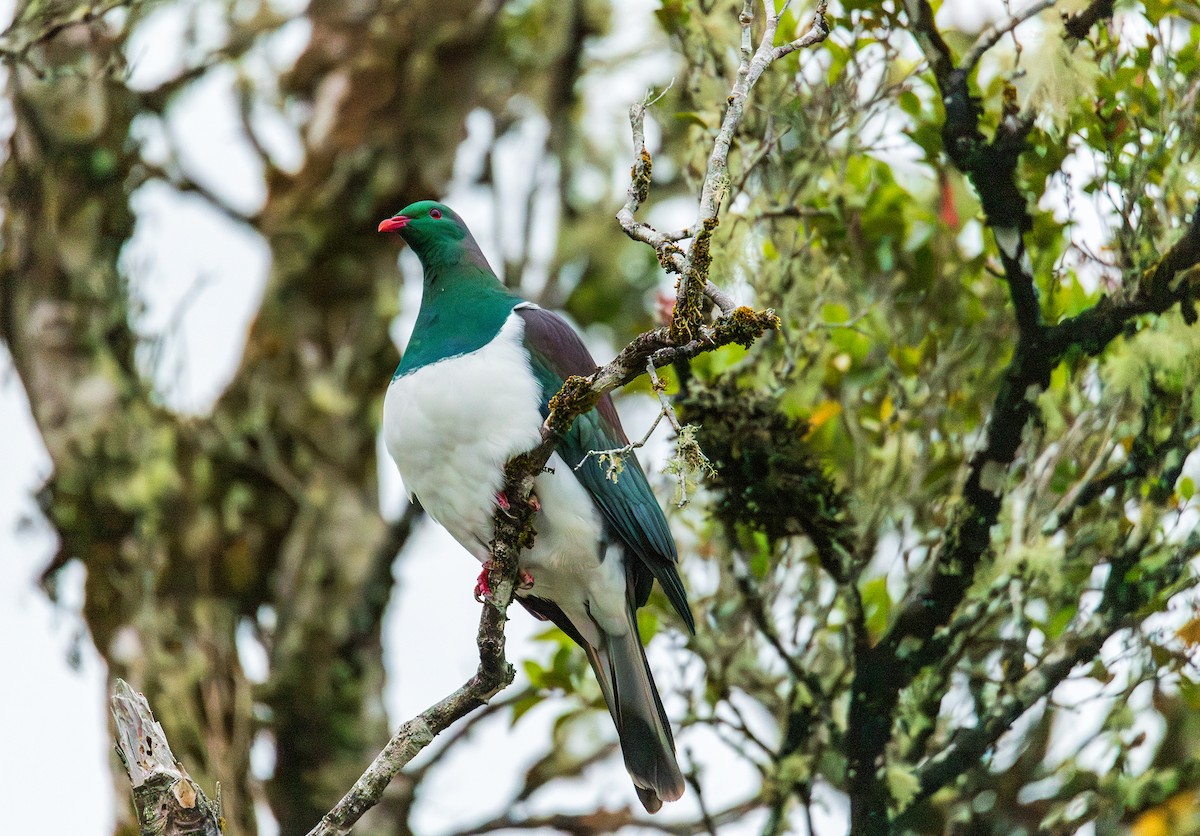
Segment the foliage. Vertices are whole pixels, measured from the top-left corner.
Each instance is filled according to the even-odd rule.
[[[770,833],[811,831],[815,798],[845,798],[855,833],[1195,832],[1200,782],[1198,620],[1193,616],[1200,416],[1200,333],[1195,326],[1200,254],[1200,25],[1184,3],[1065,2],[1016,26],[1005,3],[988,25],[955,31],[949,3],[845,1],[831,11],[832,35],[815,52],[784,56],[759,79],[734,144],[721,215],[705,254],[717,286],[778,314],[782,328],[747,349],[730,345],[678,370],[675,409],[716,472],[675,518],[698,630],[676,653],[682,684],[668,701],[683,752],[711,732],[760,779],[740,801],[679,826],[691,833],[743,821]],[[207,786],[221,779],[232,833],[254,833],[249,745],[267,731],[278,761],[265,793],[285,832],[301,832],[342,793],[387,733],[381,710],[380,624],[397,552],[402,560],[416,512],[389,528],[378,516],[373,455],[380,394],[395,359],[386,331],[396,308],[391,252],[368,235],[371,219],[446,188],[467,114],[485,114],[492,135],[470,186],[516,209],[501,274],[545,304],[565,307],[595,338],[619,345],[652,324],[664,279],[653,249],[624,237],[610,218],[629,183],[609,184],[631,161],[623,122],[583,115],[619,72],[647,55],[670,54],[676,82],[649,112],[660,136],[645,210],[696,199],[738,62],[740,2],[663,0],[647,42],[623,54],[606,3],[369,4],[359,17],[314,1],[311,41],[294,65],[268,82],[252,81],[250,57],[286,22],[269,6],[227,8],[228,37],[178,77],[151,91],[131,90],[117,68],[150,8],[83,6],[62,15],[25,3],[4,50],[16,123],[5,165],[1,327],[56,466],[43,500],[64,552],[89,566],[87,620],[109,667],[147,693],[190,770]],[[152,180],[201,197],[260,236],[272,252],[271,279],[237,376],[206,417],[184,418],[164,408],[137,356],[136,309],[120,247],[132,234],[131,195]],[[266,204],[249,216],[134,141],[138,125],[167,119],[174,100],[217,66],[239,70],[244,103],[290,119],[305,149],[299,170],[283,171],[263,152]],[[488,707],[520,728],[554,705],[552,740],[525,775],[521,802],[616,756],[589,719],[604,710],[581,655],[552,630],[541,657],[521,662],[529,687]],[[419,792],[446,752],[470,745],[466,733],[453,734],[435,761],[407,773],[362,832],[410,832]],[[516,804],[477,829],[550,827],[592,833],[644,822],[622,809],[538,817]],[[515,182],[496,160],[534,124],[545,127],[544,166]],[[241,624],[256,634],[271,658],[268,682],[251,689],[233,641]],[[695,756],[688,796],[701,797],[724,756]],[[674,635],[668,605],[656,597],[643,632]],[[334,129],[300,131],[296,113],[334,113]],[[810,18],[803,5],[783,15],[788,38]],[[133,634],[146,650],[130,663],[115,639]],[[67,97],[45,80],[79,78]],[[539,243],[557,222],[555,250]]]

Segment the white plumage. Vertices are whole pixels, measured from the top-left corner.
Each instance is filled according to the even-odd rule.
[[[494,340],[475,351],[424,366],[393,380],[384,402],[383,429],[386,446],[397,464],[409,495],[417,496],[430,516],[481,562],[489,560],[497,493],[503,488],[503,466],[512,457],[533,448],[541,438],[540,389],[522,342],[524,322],[514,311]],[[552,471],[537,478],[535,491],[541,505],[534,548],[522,556],[521,567],[535,579],[531,593],[555,602],[590,642],[600,643],[593,619],[611,636],[628,632],[624,570],[620,559],[600,560],[605,540],[600,516],[591,497],[556,453],[547,464]]]

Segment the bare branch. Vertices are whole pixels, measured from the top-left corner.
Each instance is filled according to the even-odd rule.
[[[813,24],[805,35],[786,44],[776,47],[772,52],[772,61],[777,60],[792,52],[812,46],[826,39],[829,33],[829,28],[825,16],[826,4],[823,2],[818,5],[818,11],[814,17]],[[787,4],[786,1],[775,17],[776,23],[783,12]]]
[[[478,639],[480,663],[475,675],[456,691],[402,725],[351,789],[307,836],[345,836],[366,811],[376,804],[394,776],[438,735],[456,721],[485,704],[512,681],[515,673],[504,656],[504,629],[507,609],[515,593],[516,555],[512,559],[512,577],[506,576],[493,585],[493,598],[482,610]],[[508,555],[498,541],[494,550],[497,560]]]
[[[521,818],[510,812],[459,832],[454,836],[471,836],[508,830],[550,830],[572,834],[593,834],[612,833],[627,827],[677,836],[694,836],[710,832],[710,828],[743,820],[746,815],[762,805],[758,798],[752,798],[698,820],[673,823],[638,815],[628,808],[615,810],[601,809],[593,813],[573,815],[565,814]]]
[[[728,181],[728,157],[736,131],[741,122],[750,91],[767,67],[777,59],[797,49],[812,46],[825,40],[829,31],[825,17],[826,9],[825,0],[818,3],[810,30],[805,36],[782,47],[775,47],[773,43],[782,11],[768,14],[762,39],[756,51],[751,51],[752,2],[747,0],[739,17],[742,27],[742,41],[741,58],[720,130],[715,138],[701,192],[701,200],[697,221],[693,226],[698,236],[704,234],[705,225],[716,218]]]
[[[646,432],[640,439],[619,447],[600,450],[588,450],[572,470],[578,471],[591,458],[596,458],[602,463],[608,458],[608,469],[606,475],[615,482],[621,468],[620,457],[644,446],[666,415],[661,409]]]
[[[142,832],[174,836],[219,836],[223,829],[219,788],[216,802],[210,801],[173,754],[161,725],[156,721],[144,695],[136,692],[119,677],[114,684],[111,705],[116,728],[117,750],[133,787],[134,806]]]
[[[748,95],[758,79],[771,63],[794,51],[815,45],[828,38],[829,28],[825,18],[826,0],[819,0],[811,26],[804,36],[780,46],[775,46],[774,40],[786,3],[776,11],[771,10],[771,0],[764,2],[766,21],[763,36],[756,50],[753,41],[754,0],[745,0],[739,16],[741,31],[740,60],[721,126],[714,140],[701,190],[697,222],[678,232],[664,234],[649,224],[635,220],[635,212],[648,198],[653,162],[644,142],[644,121],[646,108],[656,100],[649,97],[629,108],[635,155],[627,201],[617,213],[617,220],[627,235],[654,248],[663,269],[680,276],[670,335],[678,343],[693,339],[700,321],[698,306],[701,297],[706,296],[727,316],[734,311],[735,302],[709,279],[709,240],[718,223],[717,216],[729,186],[728,158],[737,129],[741,123]],[[675,243],[686,238],[694,239],[687,254]]]
[[[978,37],[960,64],[961,70],[968,74],[972,72],[982,57],[1006,35],[1028,20],[1055,5],[1058,0],[1036,0],[1032,4],[1005,20],[988,27]]]

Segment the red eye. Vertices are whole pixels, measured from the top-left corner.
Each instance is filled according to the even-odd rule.
[[[431,218],[436,219],[441,219],[442,213],[440,209],[435,208],[430,210],[429,214]]]

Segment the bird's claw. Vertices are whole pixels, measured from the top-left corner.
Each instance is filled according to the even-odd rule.
[[[493,566],[492,561],[487,561],[478,577],[474,590],[474,597],[477,602],[482,603],[492,601],[493,591],[490,585],[489,576]],[[517,589],[528,590],[534,587],[534,579],[530,573],[522,569],[519,572]]]
[[[502,490],[497,492],[496,497],[497,504],[500,510],[507,516],[512,517],[511,508],[511,503],[505,492]],[[541,511],[541,506],[536,494],[530,494],[529,503],[535,512]]]
[[[485,564],[477,580],[474,590],[474,598],[478,603],[482,603],[491,596],[491,591],[488,577],[490,570],[490,564]]]

